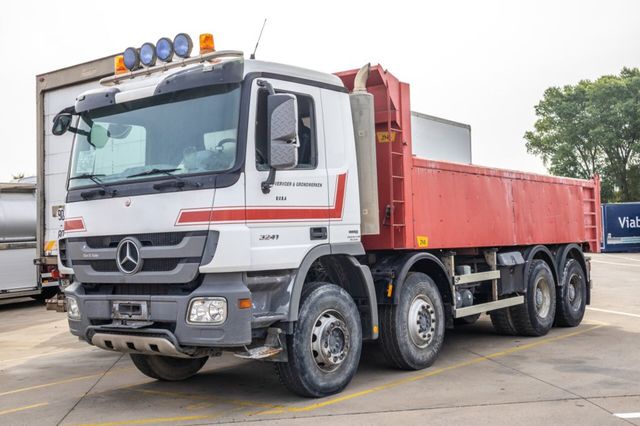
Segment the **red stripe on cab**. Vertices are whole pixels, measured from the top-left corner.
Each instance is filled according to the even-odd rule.
[[[332,207],[306,207],[286,208],[280,207],[276,208],[272,207],[250,208],[233,208],[182,210],[179,214],[176,225],[195,224],[213,222],[227,222],[250,221],[250,222],[294,220],[317,220],[338,219],[342,218],[345,194],[347,173],[344,173],[337,176],[336,189],[334,203]]]

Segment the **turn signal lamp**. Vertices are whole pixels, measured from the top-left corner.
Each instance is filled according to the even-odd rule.
[[[241,298],[243,299],[238,299],[238,308],[241,309],[248,309],[252,307],[252,303],[250,298]]]
[[[207,53],[213,52],[215,51],[213,34],[208,33],[204,33],[199,35],[199,43],[200,53],[201,55]]]
[[[115,74],[119,74],[126,73],[127,71],[127,67],[125,66],[124,55],[116,55],[114,59],[114,70]]]

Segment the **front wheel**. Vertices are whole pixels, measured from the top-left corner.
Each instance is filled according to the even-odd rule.
[[[347,386],[356,372],[361,354],[362,336],[361,323],[358,310],[350,295],[338,285],[322,282],[305,284],[301,298],[301,306],[293,334],[287,336],[286,341],[288,361],[276,363],[276,370],[282,383],[292,392],[305,397],[323,397],[340,392]]]
[[[137,369],[148,377],[164,381],[179,381],[187,379],[195,375],[204,365],[209,357],[195,358],[182,358],[154,355],[135,354],[133,353],[129,355]]]
[[[402,286],[398,304],[391,306],[381,306],[381,324],[380,341],[385,357],[390,364],[400,369],[411,370],[423,369],[431,365],[436,359],[444,340],[445,322],[443,303],[438,288],[432,279],[425,274],[413,272],[408,275]]]

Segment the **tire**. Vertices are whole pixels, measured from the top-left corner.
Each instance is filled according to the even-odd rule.
[[[179,381],[187,379],[197,374],[207,361],[209,357],[195,358],[182,358],[154,355],[135,354],[133,353],[129,355],[137,369],[145,375],[151,378],[164,381]]]
[[[502,309],[496,310],[489,312],[492,324],[495,330],[498,334],[505,335],[517,335],[518,332],[515,326],[510,308],[504,308]]]
[[[583,318],[585,313],[587,293],[587,286],[586,277],[581,265],[576,259],[569,259],[565,264],[561,277],[562,285],[557,288],[556,317],[556,325],[566,327],[574,327],[580,324]]]
[[[35,296],[30,296],[34,299],[38,301],[43,302],[55,296],[60,292],[58,287],[46,287],[48,288],[43,288],[40,294]]]
[[[556,286],[552,271],[546,262],[542,260],[534,260],[531,264],[526,282],[526,292],[524,296],[524,304],[516,306],[510,307],[511,314],[515,328],[520,335],[527,336],[541,336],[547,334],[554,323],[556,307]]]
[[[357,371],[361,353],[362,341],[362,334],[360,314],[351,296],[339,286],[325,282],[306,283],[301,296],[301,303],[298,318],[292,334],[286,336],[288,362],[275,363],[276,370],[282,384],[292,392],[303,397],[323,397],[341,392],[349,383]]]
[[[475,324],[478,320],[480,318],[481,314],[476,314],[470,316],[459,318],[455,318],[454,321],[454,325],[457,326],[462,326]]]
[[[382,306],[380,318],[380,343],[386,359],[394,367],[406,370],[416,370],[428,367],[436,360],[444,339],[445,325],[445,319],[442,298],[436,285],[430,277],[422,273],[414,273],[408,275],[402,286],[398,304]]]

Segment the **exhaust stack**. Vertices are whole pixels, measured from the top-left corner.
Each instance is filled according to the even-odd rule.
[[[370,62],[361,68],[355,76],[353,92],[349,95],[350,100],[356,147],[357,163],[360,194],[361,235],[376,235],[380,233],[376,155],[374,100],[373,95],[367,92],[366,85],[370,71]]]

